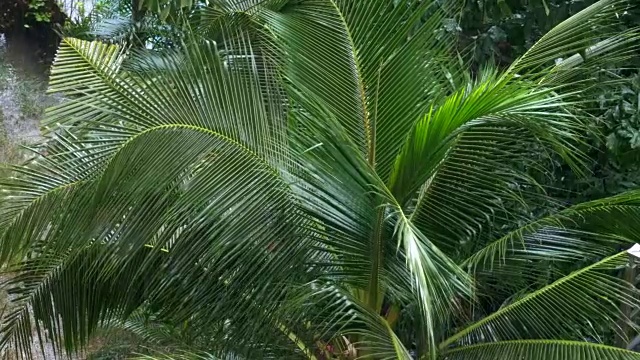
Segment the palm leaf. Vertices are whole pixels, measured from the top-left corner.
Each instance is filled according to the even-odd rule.
[[[549,340],[519,340],[517,341],[508,341],[474,345],[454,349],[445,353],[444,358],[448,360],[463,360],[467,359],[482,360],[486,359],[497,360],[517,359],[530,360],[558,360],[570,358],[584,360],[615,360],[630,360],[640,358],[640,354],[628,350],[594,343],[569,341]]]
[[[469,344],[488,341],[512,340],[526,338],[555,338],[574,339],[589,335],[581,332],[586,328],[582,325],[592,323],[617,330],[620,321],[631,324],[633,322],[620,312],[619,304],[628,304],[633,307],[637,302],[637,290],[629,284],[612,275],[611,271],[618,269],[628,263],[629,257],[626,251],[604,259],[570,274],[501,308],[497,311],[462,329],[441,344],[439,348],[444,349],[455,343]]]
[[[628,218],[634,218],[638,209],[636,208],[637,192],[631,191],[610,198],[600,199],[572,206],[546,217],[534,220],[519,228],[513,230],[479,250],[463,262],[463,265],[476,269],[491,269],[510,258],[525,258],[533,259],[552,258],[558,261],[575,261],[587,256],[591,258],[601,257],[614,251],[616,246],[631,243],[638,237],[638,230],[633,222],[620,224],[613,219]]]

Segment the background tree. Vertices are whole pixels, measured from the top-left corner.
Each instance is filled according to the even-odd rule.
[[[63,26],[66,20],[66,16],[60,9],[55,0],[5,0],[0,5],[0,33],[4,34],[5,38],[10,46],[15,38],[16,42],[27,41],[35,44],[34,48],[37,57],[51,61],[55,55],[55,51],[59,43],[59,38],[55,31],[57,26]]]

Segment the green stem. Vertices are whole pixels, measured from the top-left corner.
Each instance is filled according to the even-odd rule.
[[[372,239],[372,246],[371,269],[369,284],[368,289],[367,304],[370,309],[377,313],[379,313],[381,309],[382,301],[380,294],[380,285],[379,281],[380,269],[383,260],[382,245],[383,232],[384,208],[380,207],[377,213]]]
[[[290,331],[283,323],[277,322],[279,330],[289,338],[307,357],[310,360],[318,360],[313,353],[296,334]]]

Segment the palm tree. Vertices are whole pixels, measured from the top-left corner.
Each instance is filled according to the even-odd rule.
[[[611,24],[627,10],[628,1],[602,0],[554,28],[507,70],[486,69],[470,75],[448,29],[459,4],[453,1],[324,0],[220,1],[203,9],[182,47],[147,57],[114,45],[64,38],[51,73],[50,91],[64,93],[68,101],[48,111],[48,140],[25,165],[13,167],[14,177],[4,179],[0,208],[0,260],[7,268],[6,284],[13,294],[2,327],[0,344],[9,352],[30,358],[33,337],[52,342],[59,353],[81,350],[100,326],[127,326],[160,334],[162,324],[194,333],[175,358],[402,359],[493,360],[640,359],[640,354],[606,344],[634,335],[637,328],[633,320],[640,297],[625,268],[633,267],[639,230],[640,191],[582,204],[563,204],[548,197],[540,180],[549,164],[560,160],[581,171],[590,89],[597,85],[592,71],[602,63],[623,59],[637,51],[638,33],[610,34]]]

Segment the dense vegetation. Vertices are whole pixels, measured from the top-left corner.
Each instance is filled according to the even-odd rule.
[[[640,198],[635,149],[640,146],[637,60],[640,32],[635,26],[638,10],[633,1],[502,1],[272,0],[198,2],[145,0],[98,2],[91,14],[70,21],[51,69],[50,91],[64,94],[65,101],[46,112],[46,138],[26,163],[12,166],[0,183],[0,254],[12,298],[0,332],[4,355],[31,357],[33,338],[52,344],[59,353],[82,352],[96,335],[116,329],[138,335],[156,358],[289,359],[414,359],[481,360],[640,359],[640,354],[626,349],[636,335],[640,292],[635,285],[636,244],[640,228]]]
[[[640,169],[637,165],[639,152],[638,111],[638,96],[640,92],[640,56],[634,56],[622,63],[614,61],[602,64],[603,81],[609,80],[612,76],[620,81],[607,87],[601,87],[591,96],[596,101],[589,112],[597,118],[590,123],[598,133],[588,140],[590,147],[585,150],[590,160],[588,174],[577,177],[568,167],[556,167],[551,185],[564,191],[558,196],[571,203],[613,195],[622,191],[636,188],[640,182]],[[467,1],[460,23],[459,33],[462,43],[472,48],[476,64],[492,61],[507,66],[516,57],[521,55],[538,39],[559,22],[592,4],[596,0],[548,1],[509,1],[501,2]],[[619,32],[626,31],[640,23],[640,10],[631,7],[618,25]]]

